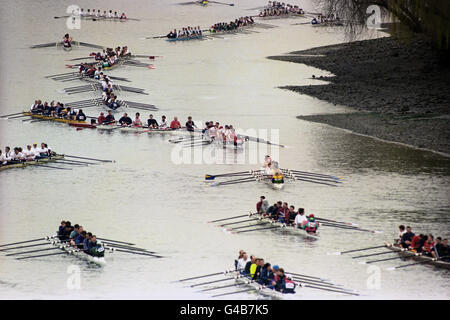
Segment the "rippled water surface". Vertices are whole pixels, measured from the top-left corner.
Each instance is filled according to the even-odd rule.
[[[345,107],[336,106],[305,96],[278,89],[277,86],[292,84],[318,84],[308,78],[328,72],[301,65],[269,60],[264,57],[317,46],[345,41],[342,31],[293,24],[309,21],[305,19],[288,19],[264,21],[276,28],[253,28],[257,32],[226,36],[211,40],[170,43],[161,39],[145,40],[141,38],[165,34],[169,29],[190,25],[206,26],[216,22],[257,13],[247,9],[265,5],[263,0],[240,1],[234,6],[179,6],[176,1],[121,1],[111,0],[110,7],[142,20],[123,23],[83,21],[80,30],[69,31],[76,40],[110,46],[127,45],[133,53],[163,56],[153,62],[156,69],[150,70],[124,67],[114,71],[110,75],[127,77],[134,82],[127,85],[147,89],[148,97],[125,92],[119,96],[128,100],[155,104],[160,110],[152,113],[159,119],[163,113],[170,119],[176,115],[184,121],[190,114],[198,124],[210,120],[230,123],[241,130],[279,129],[279,141],[288,148],[265,148],[261,145],[251,147],[260,157],[269,152],[286,168],[333,174],[345,178],[345,183],[337,188],[299,182],[287,185],[283,191],[274,191],[261,184],[249,183],[213,188],[203,182],[204,174],[258,169],[257,164],[174,164],[174,145],[168,142],[169,136],[75,129],[61,124],[42,122],[24,122],[20,119],[0,121],[0,146],[12,146],[44,141],[60,153],[115,160],[115,162],[63,170],[38,167],[3,171],[0,180],[1,189],[0,244],[53,234],[62,218],[81,224],[103,237],[129,241],[164,255],[165,260],[118,253],[107,257],[108,263],[104,268],[98,268],[68,256],[53,256],[30,260],[17,260],[0,253],[0,298],[70,298],[207,299],[211,297],[172,280],[220,271],[231,267],[238,250],[243,249],[292,271],[327,278],[360,292],[363,298],[446,299],[450,297],[448,271],[418,265],[392,272],[385,268],[407,263],[395,260],[378,263],[381,281],[379,290],[367,286],[370,269],[348,256],[332,256],[327,253],[379,245],[395,237],[398,224],[409,224],[417,231],[449,237],[449,159],[429,153],[378,141],[322,125],[298,120],[295,115],[346,111]],[[70,1],[5,1],[0,10],[4,19],[0,33],[1,115],[26,109],[35,99],[73,101],[96,97],[91,93],[64,96],[61,89],[82,84],[76,81],[61,83],[43,77],[47,75],[68,72],[64,65],[73,63],[69,59],[85,56],[92,50],[85,48],[74,48],[70,53],[52,48],[29,50],[29,45],[57,41],[67,32],[64,19],[52,18],[63,15]],[[320,240],[311,242],[297,235],[271,230],[230,235],[207,221],[246,213],[254,208],[259,196],[264,194],[272,203],[280,199],[324,218],[355,222],[367,229],[383,230],[382,235],[322,227]],[[74,264],[81,268],[81,290],[67,290],[67,267]],[[295,298],[340,299],[349,297],[325,291],[301,289]],[[244,293],[230,297],[241,299],[255,299],[256,295]],[[243,155],[230,151],[225,156],[231,162]],[[85,109],[87,115],[97,115],[100,109]],[[80,1],[79,6],[93,5],[86,1]]]

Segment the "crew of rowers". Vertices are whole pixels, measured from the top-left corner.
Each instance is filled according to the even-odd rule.
[[[238,137],[233,126],[234,125],[229,125],[221,126],[219,122],[210,121],[205,123],[205,127],[202,131],[203,138],[207,140],[212,140],[221,142],[224,144],[233,144],[236,146],[243,143],[242,138]]]
[[[235,262],[235,270],[250,278],[260,284],[270,289],[273,289],[279,292],[287,294],[294,294],[295,292],[296,285],[291,275],[285,273],[284,269],[279,267],[278,265],[273,265],[273,266],[262,258],[257,258],[253,255],[248,256],[248,255],[244,250],[240,250],[238,259]]]
[[[338,17],[333,14],[327,15],[327,16],[320,14],[319,14],[317,18],[313,18],[311,22],[311,24],[315,25],[316,24],[326,23],[333,22],[340,22],[340,21],[339,17]]]
[[[202,35],[202,31],[199,26],[195,27],[191,27],[189,26],[177,31],[176,29],[175,29],[167,34],[167,38],[171,39],[180,38],[184,38],[201,37]]]
[[[259,17],[278,16],[292,14],[297,14],[301,15],[305,14],[304,10],[296,5],[287,4],[274,1],[272,3],[270,0],[266,9],[259,13]]]
[[[32,146],[28,144],[25,150],[21,147],[15,147],[12,152],[9,146],[5,146],[4,153],[0,148],[0,167],[5,165],[22,163],[23,162],[36,160],[46,158],[52,155],[56,155],[51,150],[46,143],[41,143],[39,148],[36,142]]]
[[[440,236],[435,239],[432,234],[424,235],[426,234],[414,234],[410,226],[405,227],[404,225],[399,225],[399,236],[396,242],[397,246],[400,246],[405,249],[443,261],[450,262],[450,249],[448,243],[448,239],[442,239]]]
[[[77,224],[72,226],[70,221],[61,221],[57,234],[59,240],[67,243],[71,246],[75,248],[83,250],[87,254],[97,257],[104,257],[104,248],[99,240],[97,240],[97,237],[90,232],[86,232],[83,228],[84,227]]]
[[[82,7],[79,12],[79,15],[82,17],[99,18],[118,19],[122,20],[126,20],[127,18],[125,13],[122,13],[120,16],[115,10],[114,13],[110,9],[108,13],[105,9],[102,14],[100,9],[97,10],[93,9],[92,10],[88,9],[85,11]]]
[[[252,17],[248,16],[244,17],[241,17],[232,21],[228,23],[222,22],[224,23],[218,23],[211,26],[209,30],[212,33],[224,31],[230,31],[235,30],[239,28],[254,24],[254,21]]]
[[[50,117],[66,119],[70,120],[85,121],[87,118],[82,109],[75,109],[70,106],[65,106],[64,103],[51,101],[50,104],[46,101],[43,104],[41,100],[35,100],[35,102],[31,105],[30,109],[31,113]]]
[[[298,228],[302,229],[309,233],[316,233],[319,227],[319,223],[315,219],[313,213],[306,217],[304,208],[300,208],[296,211],[294,205],[290,205],[286,202],[279,201],[270,206],[268,202],[264,196],[260,196],[260,200],[256,205],[256,209],[258,214],[265,218]]]

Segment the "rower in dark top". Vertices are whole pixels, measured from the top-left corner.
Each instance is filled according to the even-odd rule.
[[[66,221],[65,226],[61,231],[62,232],[58,232],[58,236],[59,240],[66,241],[70,239],[70,234],[73,230],[74,229],[71,225],[70,221]]]
[[[108,110],[108,114],[105,118],[103,122],[105,124],[114,124],[116,122],[113,114],[112,113],[111,109],[109,112]]]
[[[406,231],[403,235],[400,242],[401,242],[401,246],[404,248],[408,248],[411,244],[411,242],[412,240],[415,235],[411,230],[411,227],[409,226],[407,226]]]
[[[72,38],[68,33],[64,35],[63,39],[63,43],[64,47],[69,48],[71,47]]]
[[[194,132],[194,128],[197,128],[191,116],[190,117],[189,115],[188,120],[186,123],[186,130],[192,132]]]
[[[156,120],[154,119],[152,114],[150,114],[149,117],[148,121],[147,119],[148,128],[158,128],[159,126]]]
[[[76,116],[76,120],[79,121],[85,121],[87,118],[85,114],[83,113],[82,109],[79,109],[78,114]]]
[[[115,97],[113,97],[112,96],[111,101],[108,105],[109,108],[115,110],[119,108],[120,106],[120,105],[115,99]]]
[[[124,114],[119,120],[120,125],[125,126],[130,126],[132,123],[132,119],[129,117],[128,117],[127,113],[124,113]]]
[[[251,265],[255,263],[256,259],[254,255],[251,255],[250,258],[250,262],[249,260],[245,266],[244,270],[244,274],[249,275],[250,275],[250,269]]]

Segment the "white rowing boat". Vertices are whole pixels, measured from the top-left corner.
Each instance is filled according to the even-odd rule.
[[[232,278],[234,278],[237,283],[242,284],[243,284],[249,287],[254,288],[257,293],[262,295],[267,296],[278,299],[281,299],[286,295],[273,289],[267,287],[258,283],[250,278],[250,277],[243,275],[238,271],[229,271],[225,273],[225,276]]]
[[[266,225],[268,221],[270,224],[275,226],[279,226],[281,230],[284,230],[296,233],[301,235],[307,238],[316,240],[320,239],[320,236],[316,233],[311,233],[307,232],[303,229],[297,228],[291,225],[287,225],[283,223],[276,221],[270,220],[269,218],[265,218],[260,215],[259,214],[250,212],[249,214],[249,218],[254,220],[260,223],[265,223]]]
[[[66,252],[67,254],[75,256],[80,259],[97,264],[98,265],[102,266],[106,265],[106,261],[104,257],[95,257],[88,254],[79,249],[72,247],[61,241],[55,236],[47,236],[46,239],[54,246],[58,247],[62,250]]]

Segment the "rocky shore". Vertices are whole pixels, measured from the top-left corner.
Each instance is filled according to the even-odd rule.
[[[286,55],[268,57],[271,59],[304,64],[328,71],[336,75],[331,77],[321,77],[320,80],[329,81],[328,85],[294,86],[284,86],[279,88],[291,90],[302,94],[306,94],[334,104],[344,105],[355,109],[355,113],[303,116],[297,116],[300,119],[323,123],[382,139],[406,144],[450,155],[450,61],[444,53],[434,49],[421,37],[415,36],[407,41],[400,41],[391,37],[372,40],[359,41],[292,52]]]

